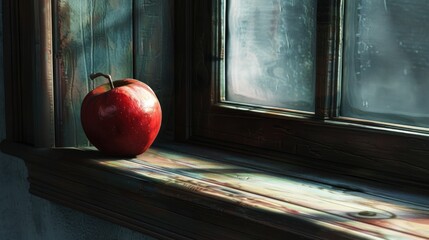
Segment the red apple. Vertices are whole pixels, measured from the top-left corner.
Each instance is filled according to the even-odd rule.
[[[82,103],[81,110],[81,120],[82,126],[87,137],[94,146],[101,151],[111,155],[124,156],[133,156],[141,154],[148,149],[155,139],[160,129],[162,114],[160,104],[155,94],[149,86],[142,82],[130,78],[119,80],[113,82],[110,75],[99,73],[89,75],[92,80],[99,76],[103,76],[109,79],[109,83],[97,87],[86,95]]]

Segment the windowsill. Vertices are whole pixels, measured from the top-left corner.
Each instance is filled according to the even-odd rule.
[[[316,173],[304,172],[299,167],[286,165],[278,166],[268,164],[247,165],[246,156],[222,152],[204,148],[173,143],[160,144],[134,159],[115,159],[107,157],[91,149],[62,148],[48,149],[38,149],[17,143],[3,142],[0,147],[3,152],[14,155],[25,160],[29,172],[30,192],[36,195],[100,217],[162,239],[420,239],[429,238],[429,200],[423,196],[404,194],[380,185],[359,184],[351,180],[342,182]]]

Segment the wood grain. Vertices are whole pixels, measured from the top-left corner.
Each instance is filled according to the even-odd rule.
[[[338,94],[337,90],[340,82],[338,78],[338,68],[341,63],[338,57],[339,55],[341,44],[341,1],[326,1],[323,3],[318,5],[317,22],[317,38],[316,47],[317,55],[316,59],[317,63],[316,74],[317,79],[316,84],[316,101],[315,114],[317,118],[326,119],[338,115],[337,102],[337,98]]]
[[[55,144],[55,135],[54,90],[54,86],[53,45],[52,41],[53,37],[52,16],[52,8],[50,0],[46,0],[42,1],[34,1],[36,14],[35,19],[35,76],[33,81],[35,94],[33,103],[34,119],[34,126],[38,126],[34,130],[34,144],[38,147],[53,147]]]
[[[16,141],[34,144],[34,132],[33,128],[34,122],[33,102],[35,95],[33,79],[35,75],[35,59],[32,54],[35,49],[35,14],[33,10],[34,5],[33,1],[21,0],[19,1],[3,0],[4,24],[4,40],[3,44],[4,52],[5,101],[6,117],[6,126],[7,138]]]
[[[119,79],[133,76],[133,37],[132,0],[85,1],[73,0],[59,0],[57,4],[57,11],[56,22],[57,28],[56,45],[57,69],[58,74],[57,79],[59,85],[57,89],[58,96],[57,101],[59,107],[57,117],[60,124],[57,140],[57,146],[87,146],[88,142],[80,125],[80,107],[84,96],[96,85],[103,83],[101,79],[91,83],[88,77],[90,73],[97,72],[110,73],[114,79]]]
[[[161,148],[153,148],[136,158],[126,159],[116,159],[107,157],[91,149],[60,148],[54,149],[36,149],[22,145],[3,142],[2,151],[13,154],[24,159],[29,167],[30,181],[30,191],[35,194],[126,225],[165,239],[262,239],[284,239],[288,237],[294,239],[429,239],[429,209],[427,205],[413,203],[410,197],[385,198],[382,191],[370,194],[363,192],[349,191],[328,185],[289,176],[262,171],[257,168],[234,164],[235,160],[229,160],[226,164],[224,159],[238,159],[235,154],[218,152],[216,158],[205,155],[199,157],[192,154],[201,150],[187,148],[188,154]],[[250,159],[239,160],[245,162]]]
[[[163,120],[160,135],[171,135],[173,131],[174,118],[173,113],[173,99],[172,95],[174,88],[174,76],[173,69],[174,59],[173,46],[174,42],[173,33],[173,29],[174,23],[173,19],[174,1],[162,0],[151,1],[143,0],[135,0],[133,9],[134,13],[134,29],[133,33],[134,37],[134,77],[139,80],[144,82],[150,86],[156,94],[160,102],[163,113]]]

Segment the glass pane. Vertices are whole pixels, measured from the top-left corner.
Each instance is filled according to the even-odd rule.
[[[345,49],[343,87],[341,111],[342,116],[424,127],[429,127],[429,23],[429,0],[386,0],[382,1],[366,0],[347,1],[346,9],[345,38]]]
[[[227,2],[226,76],[226,100],[255,105],[284,108],[314,112],[315,76],[315,54],[316,0],[311,0],[232,0]]]

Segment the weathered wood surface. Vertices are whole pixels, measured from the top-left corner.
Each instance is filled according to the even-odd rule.
[[[173,51],[173,13],[174,1],[166,0],[157,0],[153,1],[141,0],[135,0],[133,8],[134,14],[134,58],[134,77],[139,80],[144,82],[150,86],[157,95],[161,104],[163,113],[163,123],[161,127],[161,134],[172,134],[173,116],[173,99],[172,94],[174,86],[174,79],[173,66],[174,62]]]
[[[310,238],[323,239],[429,239],[429,209],[425,203],[415,204],[407,198],[387,198],[377,194],[346,190],[315,182],[259,170],[239,165],[222,162],[227,159],[231,162],[236,156],[220,152],[215,158],[202,157],[159,148],[153,148],[136,158],[120,160],[106,157],[93,150],[80,149],[29,150],[27,147],[3,144],[2,150],[15,154],[25,159],[28,165],[32,192],[46,197],[76,204],[77,199],[97,204],[97,209],[109,206],[109,211],[118,211],[122,214],[145,221],[141,214],[148,208],[154,207],[174,212],[178,220],[182,216],[197,227],[198,220],[210,224],[241,228],[233,221],[245,221],[265,229],[274,230],[272,239],[281,239],[282,234],[292,231]],[[194,232],[207,236],[208,228],[198,225],[201,229],[191,227],[187,228],[183,222],[168,221],[170,215],[164,213],[156,216],[157,222],[162,221],[171,228],[185,235]],[[113,198],[101,200],[93,194],[100,191],[114,194]],[[112,208],[111,201],[126,201],[136,201],[132,207],[116,205]],[[58,191],[65,192],[61,195],[51,195]],[[217,217],[203,217],[210,213]],[[66,196],[67,201],[60,196]],[[231,222],[229,217],[235,217]],[[244,229],[243,234],[249,230]]]
[[[57,120],[60,124],[57,128],[57,144],[64,146],[87,146],[88,142],[81,127],[80,120],[80,106],[85,95],[96,85],[101,84],[103,80],[91,82],[88,77],[91,72],[101,72],[110,73],[116,79],[133,76],[133,12],[132,0],[108,0],[104,1],[58,0],[57,5],[55,20],[57,34],[56,38],[57,78]]]
[[[93,72],[101,72],[110,73],[114,79],[133,77],[147,83],[156,93],[161,103],[163,110],[163,123],[162,132],[171,131],[173,120],[171,106],[173,86],[173,40],[172,35],[173,29],[172,15],[173,1],[163,0],[152,1],[140,0],[119,0],[97,1],[59,0],[57,4],[56,28],[57,32],[56,46],[58,85],[56,90],[58,94],[57,103],[57,146],[87,146],[88,142],[82,130],[80,122],[80,107],[84,96],[95,86],[103,83],[103,79],[91,82],[87,76]]]
[[[53,38],[52,17],[52,10],[51,5],[52,1],[48,0],[41,1],[34,1],[35,17],[34,21],[35,23],[35,74],[33,79],[34,89],[33,108],[34,114],[34,126],[38,126],[33,129],[34,133],[34,145],[38,147],[53,147],[55,144],[55,125],[54,88],[53,55],[52,36]]]
[[[108,161],[102,163],[126,169],[142,175],[156,178],[166,183],[175,185],[228,201],[231,201],[239,205],[271,212],[297,216],[299,218],[305,218],[319,225],[353,234],[361,234],[382,239],[410,239],[429,238],[429,208],[415,205],[408,203],[385,199],[358,192],[348,192],[332,188],[330,186],[272,174],[252,169],[218,162],[189,155],[155,149],[152,149],[134,160]],[[268,224],[278,224],[281,228],[282,223],[271,222]],[[371,216],[365,217],[366,212]]]

